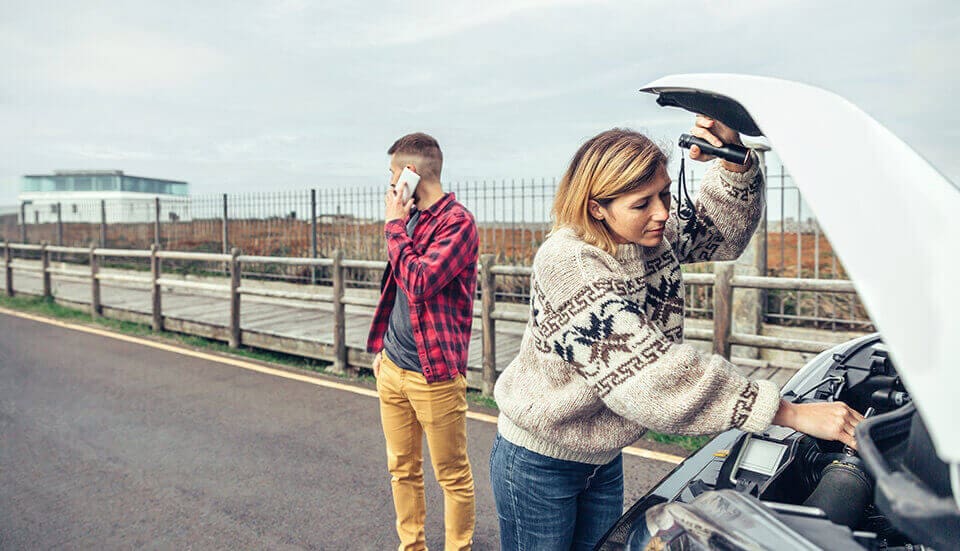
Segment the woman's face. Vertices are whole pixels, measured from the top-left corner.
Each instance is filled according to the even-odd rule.
[[[590,200],[590,214],[595,218],[604,222],[618,244],[634,243],[648,247],[658,246],[663,238],[665,224],[669,216],[671,199],[670,192],[671,181],[664,166],[661,164],[655,176],[636,190],[617,197],[605,206],[594,200]]]

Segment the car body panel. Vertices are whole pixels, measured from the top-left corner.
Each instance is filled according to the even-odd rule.
[[[642,91],[659,94],[699,92],[730,100],[743,107],[786,165],[838,254],[884,339],[904,381],[930,431],[940,459],[947,462],[960,463],[960,427],[955,421],[955,393],[960,387],[960,369],[954,347],[960,335],[960,288],[957,284],[960,247],[960,191],[912,149],[855,105],[832,93],[807,85],[764,77],[722,74],[693,74],[664,77],[645,86]]]

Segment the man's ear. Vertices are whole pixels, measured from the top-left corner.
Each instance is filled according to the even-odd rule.
[[[604,220],[604,214],[602,208],[596,200],[590,199],[588,205],[588,210],[592,217],[598,220]]]
[[[407,164],[406,167],[415,173],[419,175],[419,173],[417,170],[415,165],[411,163],[412,164]]]

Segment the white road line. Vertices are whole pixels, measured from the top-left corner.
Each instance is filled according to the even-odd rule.
[[[56,319],[25,313],[0,307],[0,313],[11,316],[122,341],[136,344],[182,355],[219,363],[279,377],[374,398],[378,397],[377,391],[373,390],[264,366],[252,362],[198,351],[138,337],[130,336],[83,325],[64,322]],[[682,462],[684,457],[633,447],[627,447],[622,452],[626,454],[652,460],[675,464]],[[497,424],[497,416],[471,411],[467,411],[467,418],[493,424]]]

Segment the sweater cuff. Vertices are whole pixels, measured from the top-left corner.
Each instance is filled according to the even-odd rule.
[[[766,380],[756,380],[749,383],[757,386],[757,397],[751,410],[740,429],[747,432],[755,433],[760,432],[769,427],[779,408],[781,398],[778,385],[772,381]]]
[[[745,172],[741,173],[735,172],[725,169],[719,160],[715,161],[714,165],[723,181],[736,188],[746,190],[752,187],[757,177],[760,170],[758,157],[752,150],[749,154],[751,158],[751,167]]]

